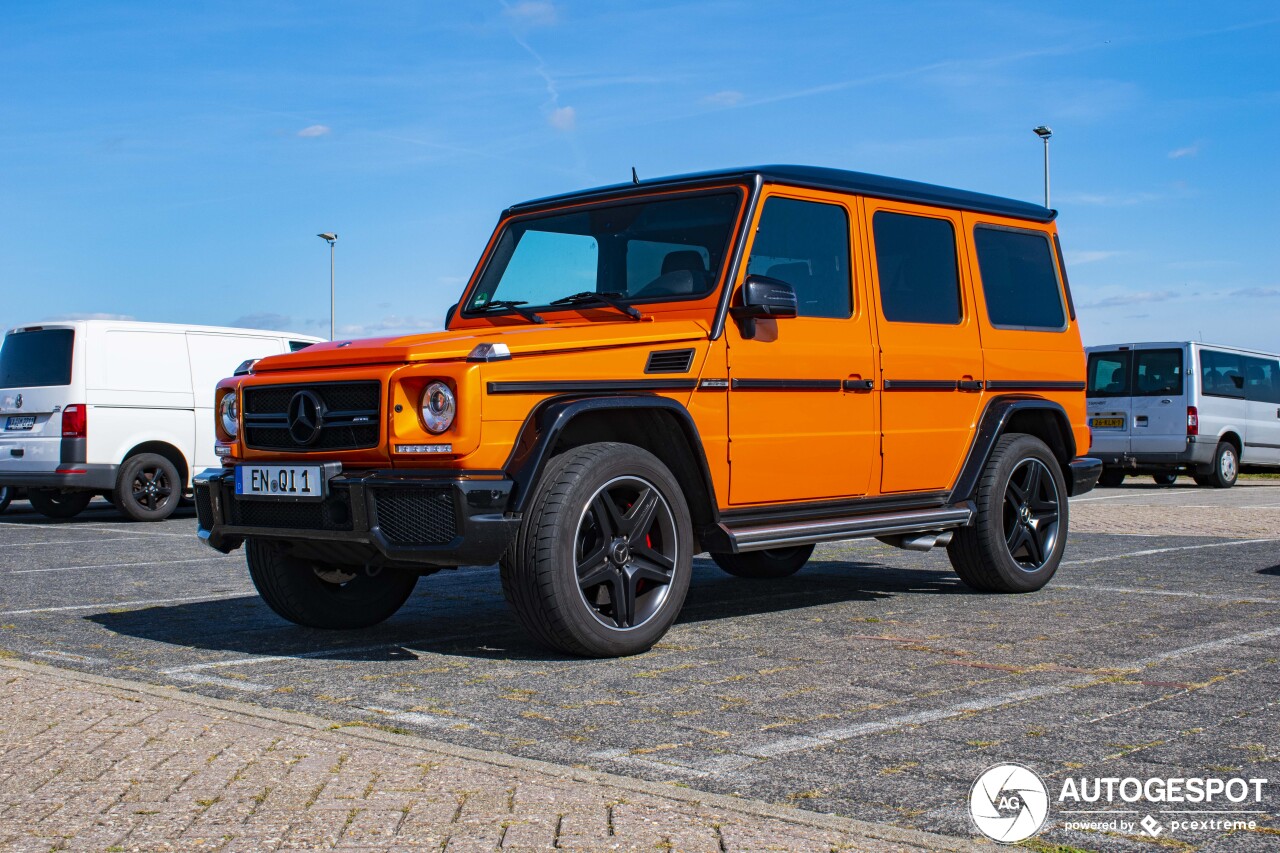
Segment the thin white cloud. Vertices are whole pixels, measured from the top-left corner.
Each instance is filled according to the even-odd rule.
[[[520,47],[528,53],[535,63],[535,72],[543,81],[548,97],[542,106],[548,122],[553,127],[564,132],[572,131],[576,126],[576,112],[573,107],[561,105],[559,88],[555,79],[549,71],[545,61],[518,30],[517,26],[512,26],[511,31],[512,37]],[[534,9],[520,13],[521,8],[548,6],[552,5],[534,0],[527,0],[514,4],[501,0],[505,13],[515,21],[525,21],[538,10]]]
[[[137,319],[135,316],[126,314],[95,312],[89,312],[85,313],[69,313],[61,314],[45,317],[42,322],[59,320],[66,321],[107,320],[122,321],[133,321]]]
[[[1139,291],[1111,296],[1089,303],[1081,304],[1082,308],[1105,308],[1165,301],[1177,298],[1179,294],[1173,291]]]
[[[351,339],[417,334],[439,331],[443,328],[442,318],[410,316],[392,314],[373,321],[363,323],[339,324],[337,331],[340,338]]]
[[[513,4],[504,4],[504,13],[514,21],[527,26],[550,26],[558,22],[559,11],[555,4],[541,0],[523,0]]]
[[[1098,250],[1078,250],[1076,251],[1069,251],[1065,253],[1068,264],[1074,266],[1107,260],[1124,254],[1120,251]]]
[[[303,138],[317,138],[331,134],[331,127],[321,124],[314,124],[297,131],[296,136]]]
[[[1191,145],[1175,149],[1168,153],[1169,159],[1179,159],[1187,157],[1194,156],[1200,152],[1200,144],[1196,143]]]
[[[1280,287],[1251,287],[1232,291],[1229,295],[1233,297],[1252,298],[1276,298],[1280,297]]]
[[[1169,196],[1159,193],[1145,192],[1125,194],[1072,192],[1055,195],[1055,201],[1084,205],[1114,207],[1131,206],[1164,200]]]
[[[253,329],[274,330],[290,330],[295,324],[293,318],[289,316],[271,312],[260,312],[241,316],[232,321],[230,325],[234,327]]]
[[[703,100],[704,103],[714,106],[723,107],[731,107],[736,105],[743,101],[745,96],[742,92],[735,90],[723,90],[707,96]]]
[[[555,129],[566,132],[574,130],[576,126],[576,112],[573,106],[554,107],[548,115],[548,122]]]

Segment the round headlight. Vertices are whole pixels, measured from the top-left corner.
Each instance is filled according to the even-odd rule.
[[[229,438],[236,438],[238,431],[238,396],[236,392],[231,392],[222,397],[219,407],[219,418],[222,429]]]
[[[456,402],[454,394],[447,384],[436,380],[428,386],[423,395],[421,409],[425,426],[431,433],[440,434],[447,430],[453,423],[456,412]]]

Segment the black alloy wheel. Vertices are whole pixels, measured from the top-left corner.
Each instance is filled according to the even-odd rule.
[[[182,496],[183,486],[177,466],[166,457],[152,453],[144,453],[129,457],[121,467],[112,496],[113,503],[122,514],[135,521],[158,521],[168,518],[178,507]]]
[[[1041,570],[1055,550],[1059,527],[1060,499],[1054,477],[1043,461],[1031,456],[1019,462],[1010,476],[1005,491],[1003,525],[1009,554],[1021,569],[1028,572]]]

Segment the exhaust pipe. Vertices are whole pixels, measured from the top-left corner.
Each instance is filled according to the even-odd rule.
[[[938,532],[925,532],[890,536],[876,537],[880,541],[889,545],[907,550],[922,552],[930,551],[935,547],[944,547],[950,543],[953,537],[953,530]]]

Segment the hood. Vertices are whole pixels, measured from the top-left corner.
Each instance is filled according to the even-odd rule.
[[[636,346],[705,339],[709,330],[703,323],[691,320],[633,322],[592,322],[580,324],[556,324],[467,329],[405,336],[318,343],[294,353],[267,357],[254,364],[253,373],[314,368],[327,368],[376,364],[397,364],[464,360],[479,343],[500,343],[507,344],[513,356],[621,346]]]

